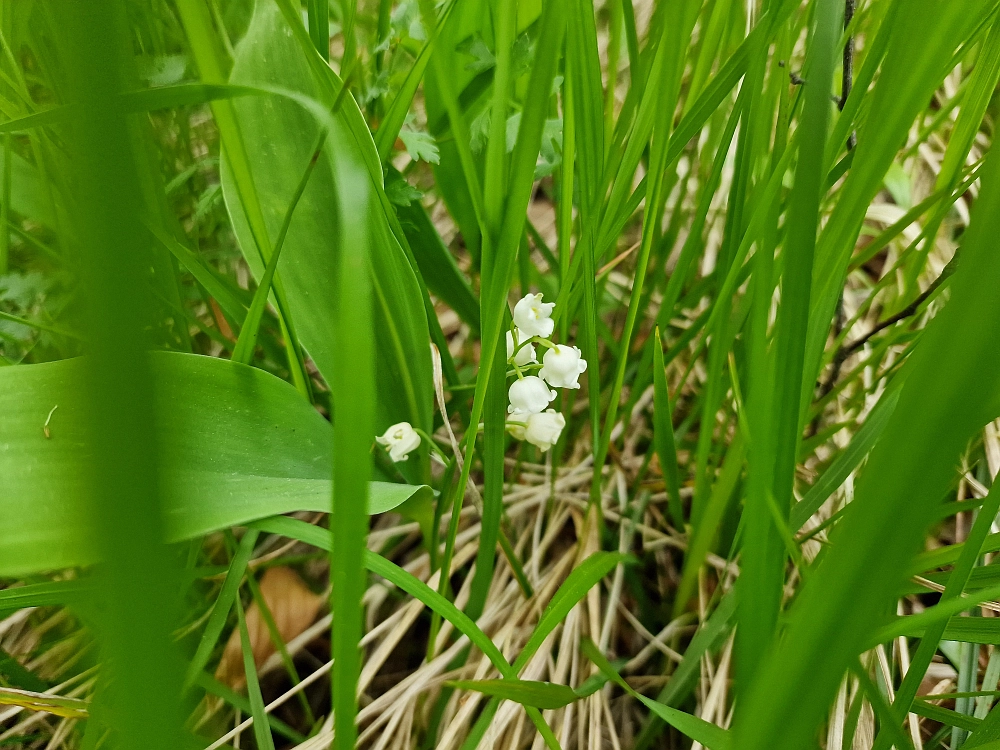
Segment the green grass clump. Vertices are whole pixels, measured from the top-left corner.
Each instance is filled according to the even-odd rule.
[[[1000,455],[1000,160],[991,150],[1000,67],[1000,5],[994,0],[606,0],[400,0],[174,0],[88,4],[15,3],[0,10],[0,512],[0,745],[27,748],[451,748],[972,749],[1000,744],[998,518]]]

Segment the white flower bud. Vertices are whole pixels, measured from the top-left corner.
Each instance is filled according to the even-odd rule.
[[[537,362],[536,350],[533,344],[527,344],[519,349],[514,360],[515,364],[522,367],[531,363]],[[509,361],[514,355],[515,344],[513,334],[508,330],[506,334],[507,360]],[[517,330],[517,340],[519,345],[522,344],[531,337],[519,329]]]
[[[543,380],[536,376],[528,376],[521,379],[515,380],[511,385],[508,392],[510,404],[508,408],[509,413],[518,415],[535,414],[543,411],[556,396],[556,392],[550,390]]]
[[[565,424],[565,420],[562,414],[551,409],[544,412],[530,415],[523,430],[524,439],[539,448],[544,452],[551,448],[558,441]]]
[[[513,315],[514,322],[520,331],[529,336],[539,336],[546,339],[553,333],[554,325],[551,316],[555,303],[545,303],[541,302],[543,294],[528,294],[515,304]]]
[[[580,349],[575,346],[558,345],[546,351],[543,357],[543,366],[538,374],[553,387],[576,389],[580,387],[578,380],[580,375],[587,370],[587,362],[582,358]]]
[[[405,461],[408,457],[409,453],[418,448],[421,442],[420,436],[408,422],[400,422],[388,428],[382,436],[377,437],[376,441],[387,449],[390,457],[393,462]]]

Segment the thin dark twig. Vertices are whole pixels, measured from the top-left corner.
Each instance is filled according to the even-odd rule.
[[[831,392],[839,377],[843,365],[847,358],[858,351],[873,337],[882,331],[916,314],[920,308],[942,285],[955,271],[958,267],[959,253],[956,253],[939,275],[930,285],[927,290],[918,296],[914,301],[901,311],[875,326],[871,331],[855,340],[840,347],[834,356],[830,373],[820,386],[817,396],[818,402]]]
[[[842,112],[852,88],[853,82],[854,35],[847,38],[843,51],[842,90],[841,97],[839,101],[839,108]],[[856,5],[856,0],[845,0],[844,29],[848,28],[854,16]],[[847,150],[852,150],[856,144],[856,134],[853,130],[847,141]]]
[[[926,291],[921,294],[909,305],[901,311],[880,323],[870,332],[856,340],[842,347],[838,355],[843,351],[843,358],[849,356],[858,350],[871,338],[883,330],[915,314],[923,303],[927,301],[954,272],[957,268],[959,255],[956,253],[940,274],[931,284]]]

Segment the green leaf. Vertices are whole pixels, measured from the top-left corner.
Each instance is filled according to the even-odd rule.
[[[333,207],[339,171],[337,154],[366,168],[374,190],[381,191],[383,179],[373,141],[354,99],[348,95],[332,121],[329,136],[289,227],[282,254],[280,275],[298,336],[327,382],[331,381],[337,356],[331,331],[336,322],[336,298],[330,292],[337,277],[335,244],[345,231]],[[379,201],[371,201],[365,209],[373,246],[370,258],[374,306],[378,408],[375,425],[377,434],[395,422],[407,421],[426,430],[430,429],[432,389],[429,335],[419,284],[404,252],[396,240]],[[233,101],[269,235],[276,236],[283,221],[288,202],[300,180],[322,124],[308,110],[286,98],[271,101],[256,97]],[[232,76],[232,82],[291,90],[331,110],[341,86],[332,72],[316,56],[307,37],[309,58],[290,32],[278,4],[258,2],[250,27],[237,49]],[[224,194],[244,256],[259,280],[264,271],[225,152],[222,171]]]
[[[401,175],[397,173],[391,173],[386,182],[386,195],[390,202],[397,206],[397,213],[399,207],[408,207],[414,202],[418,201],[423,197],[423,193],[414,187]]]
[[[619,564],[629,560],[627,556],[619,553],[595,552],[575,567],[556,592],[545,609],[536,627],[513,665],[514,673],[519,672],[528,662],[552,631],[556,628],[583,597],[605,576]]]
[[[868,206],[883,184],[883,180],[917,115],[924,107],[951,65],[953,53],[973,30],[974,23],[985,16],[986,10],[995,6],[994,0],[973,0],[959,5],[928,0],[911,0],[899,3],[900,11],[892,22],[888,49],[878,81],[870,96],[869,115],[859,133],[854,165],[848,174],[833,211],[823,230],[817,245],[806,356],[805,378],[813,384],[847,267]]]
[[[195,654],[188,667],[185,678],[185,686],[191,686],[204,669],[223,630],[234,601],[238,598],[239,589],[249,561],[259,536],[259,531],[251,528],[244,535],[229,566],[225,579],[210,613],[208,621],[200,639]]]
[[[959,727],[973,732],[981,725],[982,721],[973,717],[962,714],[950,709],[928,703],[924,701],[916,701],[911,708],[912,713],[946,725]]]
[[[480,318],[479,301],[450,251],[445,245],[422,205],[413,200],[409,205],[397,207],[397,215],[422,275],[431,290],[445,302],[467,323],[475,330],[479,330]],[[391,171],[390,177],[397,172]]]
[[[440,154],[435,140],[433,136],[425,132],[403,130],[398,135],[403,142],[407,152],[413,161],[423,161],[433,164],[440,164]]]
[[[198,255],[168,235],[151,228],[151,233],[198,281],[215,299],[227,314],[238,321],[242,321],[247,313],[248,306],[206,262]]]
[[[236,603],[238,624],[245,676],[247,683],[251,712],[254,719],[254,733],[257,745],[260,750],[274,750],[274,743],[268,723],[264,701],[262,696],[252,647],[242,603],[237,596]]]
[[[993,522],[1000,508],[1000,483],[995,483],[978,512],[959,559],[948,577],[947,584],[938,604],[915,617],[927,619],[941,613],[935,620],[928,620],[922,634],[921,643],[912,657],[907,674],[897,691],[892,707],[900,722],[916,696],[924,675],[929,667],[942,639],[957,641],[992,642],[1000,636],[1000,629],[994,628],[976,629],[978,623],[993,623],[993,618],[947,618],[951,611],[967,605],[969,600],[960,597],[967,586]],[[991,594],[1000,594],[1000,584],[980,589],[974,594],[972,601]],[[920,625],[921,621],[909,617],[896,622],[897,626]],[[880,750],[887,748],[890,743],[888,738],[880,736],[874,746]]]
[[[90,591],[91,585],[87,582],[79,580],[67,580],[63,581],[50,581],[7,588],[0,590],[0,611],[21,609],[31,607],[62,605],[79,598],[81,594]]]
[[[452,603],[411,574],[375,553],[365,549],[364,565],[370,571],[384,578],[416,598],[447,620],[472,641],[505,677],[512,678],[516,675],[500,651],[475,623]],[[276,517],[255,522],[252,527],[265,531],[279,534],[302,541],[324,550],[331,551],[333,547],[331,534],[326,530],[289,517]]]
[[[301,510],[329,511],[331,487],[332,431],[330,425],[286,383],[262,371],[219,359],[174,353],[150,353],[149,366],[155,380],[159,469],[168,539],[177,541],[275,514]],[[0,470],[7,478],[7,489],[0,499],[0,510],[9,517],[0,540],[0,575],[14,575],[91,563],[93,556],[80,530],[85,523],[82,507],[64,501],[82,491],[91,454],[86,447],[84,400],[79,388],[85,363],[81,359],[0,369],[0,443]],[[430,492],[429,488],[373,482],[368,509],[375,514],[397,507],[418,492]],[[43,423],[55,405],[49,425],[49,439],[43,431]]]
[[[603,674],[633,697],[641,702],[660,718],[688,737],[700,743],[710,750],[729,750],[734,746],[730,732],[704,720],[646,697],[631,688],[612,666],[591,640],[587,639],[581,644],[585,654]]]
[[[898,389],[894,388],[883,395],[848,445],[813,485],[799,502],[792,507],[789,526],[794,531],[800,530],[805,523],[842,484],[868,454],[881,435],[895,408],[899,395]]]
[[[375,341],[382,336],[373,324],[372,303],[377,282],[369,271],[369,256],[378,251],[365,217],[373,196],[363,165],[342,151],[336,154],[337,179],[335,204],[341,228],[335,248],[337,264],[333,291],[336,303],[331,335],[337,355],[331,381],[334,427],[332,508],[330,525],[335,551],[330,554],[331,612],[335,622],[331,642],[335,750],[353,750],[357,740],[356,724],[358,681],[362,665],[358,644],[362,636],[362,600],[366,586],[362,567],[369,522],[365,512],[372,470],[371,439],[375,425],[375,412],[379,394],[375,382]]]
[[[465,690],[473,690],[494,697],[545,710],[561,708],[581,698],[572,688],[565,685],[536,681],[528,681],[516,679],[508,680],[460,680],[446,682],[447,686]]]
[[[668,493],[668,503],[672,519],[678,531],[684,528],[684,517],[680,491],[680,484],[671,408],[666,380],[661,336],[658,326],[650,344],[653,348],[654,386],[654,441]]]

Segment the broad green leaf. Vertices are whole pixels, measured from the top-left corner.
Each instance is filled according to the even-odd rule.
[[[279,270],[299,338],[326,380],[330,383],[338,354],[334,347],[336,262],[335,243],[345,234],[335,209],[338,153],[366,167],[377,190],[382,188],[382,176],[373,142],[355,102],[348,96],[334,118],[323,152],[301,198],[286,237]],[[402,248],[395,239],[379,201],[370,201],[365,215],[374,246],[370,258],[373,283],[378,404],[376,432],[404,419],[425,429],[430,429],[432,388],[428,330],[419,284]],[[292,101],[246,98],[233,101],[269,235],[275,238],[322,126],[310,112]],[[231,80],[235,83],[289,89],[332,108],[341,85],[324,65],[328,80],[317,80],[317,71],[293,37],[277,4],[259,1],[249,30],[237,49]],[[223,191],[243,253],[258,280],[264,272],[227,159],[223,159]]]
[[[220,359],[173,353],[150,353],[149,366],[155,378],[160,479],[169,540],[190,538],[264,517],[297,510],[329,511],[331,487],[332,431],[329,424],[286,383],[262,371]],[[84,365],[80,359],[44,364],[0,368],[0,471],[9,479],[0,506],[9,518],[0,539],[0,575],[14,575],[91,563],[93,557],[81,532],[84,510],[65,498],[77,496],[86,481],[90,452],[86,449],[84,399],[79,389]],[[376,513],[397,507],[416,493],[430,490],[378,482],[373,482],[368,511]],[[48,414],[56,406],[49,423],[49,438],[42,429]]]
[[[255,185],[250,159],[233,103],[227,99],[212,101],[212,112],[220,134],[221,148],[230,166],[235,191],[246,214],[250,244],[244,245],[243,250],[254,255],[262,268],[271,255],[272,244],[269,230],[263,212],[260,194]],[[227,81],[231,65],[231,48],[214,34],[214,26],[209,7],[197,0],[178,0],[177,9],[202,81],[212,85],[224,85]],[[286,354],[292,381],[303,397],[308,398],[310,389],[303,355],[281,278],[277,276],[273,282],[274,299],[278,314],[281,331],[286,343]]]
[[[415,201],[407,206],[397,206],[397,215],[417,263],[429,289],[445,302],[467,323],[474,329],[478,330],[480,317],[479,303],[469,283],[463,275],[451,253],[445,245],[422,205]]]

